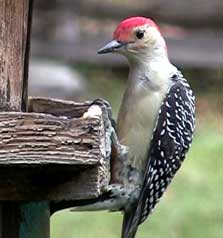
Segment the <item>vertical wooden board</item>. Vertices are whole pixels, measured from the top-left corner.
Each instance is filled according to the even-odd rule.
[[[27,35],[28,24],[29,6],[29,0],[0,0],[0,86],[0,111],[21,111],[23,93],[23,89],[24,67],[26,51]]]

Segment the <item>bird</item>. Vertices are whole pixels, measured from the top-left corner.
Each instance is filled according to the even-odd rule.
[[[139,225],[145,221],[150,215],[180,167],[191,145],[195,128],[195,96],[188,82],[178,68],[172,64],[169,59],[166,43],[158,26],[152,19],[145,17],[138,16],[136,17],[130,17],[120,22],[113,33],[113,39],[98,51],[98,54],[106,54],[110,53],[121,54],[127,58],[129,65],[129,75],[127,80],[126,87],[119,111],[115,133],[116,133],[119,143],[128,149],[124,157],[120,156],[114,159],[112,168],[114,184],[111,184],[110,189],[97,204],[93,205],[93,210],[99,209],[123,210],[122,238],[135,238]]]
[[[186,154],[190,147],[193,137],[195,126],[195,97],[189,84],[180,71],[169,60],[166,43],[157,24],[152,19],[144,17],[130,17],[122,21],[117,27],[114,32],[112,41],[107,44],[98,51],[99,54],[116,53],[123,55],[127,58],[129,65],[129,73],[126,88],[119,112],[117,124],[117,133],[120,143],[128,147],[129,151],[126,160],[128,161],[127,172],[120,173],[127,176],[121,179],[125,187],[140,186],[139,195],[131,201],[123,208],[124,212],[124,216],[122,232],[122,238],[134,238],[139,225],[149,216],[160,199],[184,160]],[[119,171],[118,167],[115,171]]]

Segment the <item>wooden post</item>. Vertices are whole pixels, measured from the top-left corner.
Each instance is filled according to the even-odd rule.
[[[0,0],[0,86],[0,111],[25,111],[27,99],[29,53],[32,10],[33,0]],[[0,238],[49,238],[49,219],[50,215],[48,202],[29,203],[9,202],[4,202],[1,204],[0,215],[1,229],[0,234]]]
[[[31,18],[32,0],[0,0],[0,86],[1,84],[0,93],[0,111],[21,111],[22,103],[26,103],[27,89],[28,68],[29,50],[29,41],[28,36],[30,35],[31,23],[29,20]],[[26,77],[24,80],[24,76]]]

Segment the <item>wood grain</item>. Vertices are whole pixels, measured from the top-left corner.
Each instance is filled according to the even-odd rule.
[[[100,195],[109,182],[110,178],[110,160],[109,162],[111,144],[110,137],[111,129],[106,106],[100,105],[102,112],[102,116],[83,117],[83,114],[89,109],[92,102],[81,103],[67,102],[67,101],[38,98],[29,100],[29,112],[25,113],[21,112],[0,112],[0,200],[17,201],[25,200],[30,201],[50,200],[51,201],[70,200],[94,198]]]
[[[29,0],[20,1],[10,0],[0,0],[0,86],[0,110],[9,111],[20,111],[22,106],[23,86],[23,80],[25,69],[24,65],[26,50],[27,35],[29,4]]]
[[[102,157],[100,149],[100,132],[103,128],[102,121],[98,118],[89,118],[85,119],[81,118],[77,118],[69,119],[65,117],[58,117],[48,114],[9,112],[2,112],[0,115],[0,164],[36,164],[46,163],[73,164],[97,164],[100,157]]]

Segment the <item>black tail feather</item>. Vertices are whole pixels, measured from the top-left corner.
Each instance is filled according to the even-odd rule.
[[[135,214],[135,206],[133,209],[131,208],[127,210],[124,211],[123,221],[122,228],[122,236],[120,237],[125,238],[135,238],[135,237],[137,230],[138,227],[136,227],[136,229],[132,231],[132,225]]]

